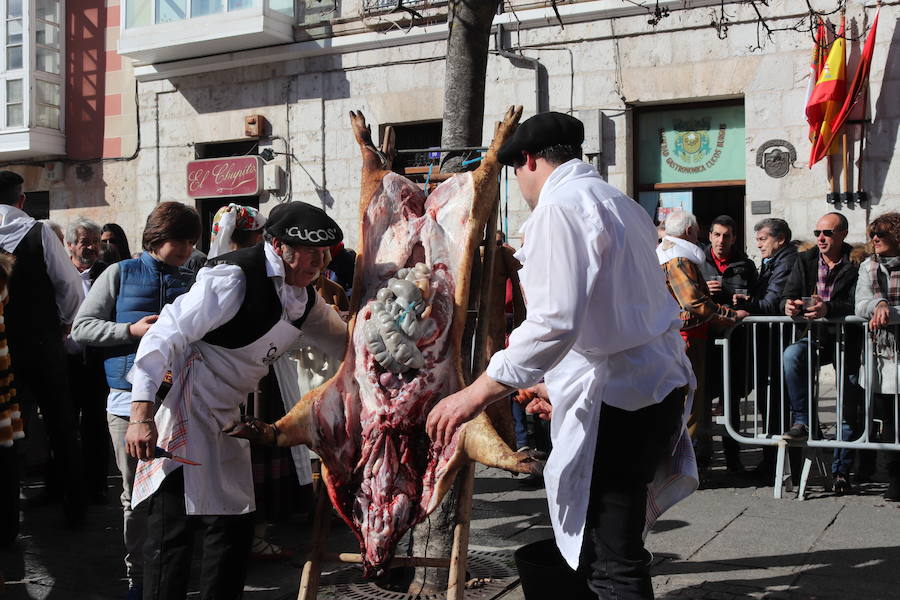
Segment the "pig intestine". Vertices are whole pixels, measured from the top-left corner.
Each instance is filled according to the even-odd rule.
[[[430,287],[431,269],[423,263],[417,263],[414,267],[400,269],[395,277],[388,280],[387,284],[377,292],[376,299],[370,302],[371,318],[364,323],[366,346],[377,362],[386,370],[397,374],[422,368],[426,360],[416,344],[434,324],[428,318],[431,312],[430,299]]]

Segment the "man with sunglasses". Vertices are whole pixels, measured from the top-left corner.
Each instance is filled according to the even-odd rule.
[[[854,314],[854,299],[858,267],[850,258],[852,247],[844,242],[848,232],[848,221],[842,213],[832,212],[823,216],[817,221],[813,233],[816,239],[816,247],[799,254],[783,290],[780,305],[787,316],[810,321],[821,318],[837,318]],[[786,391],[790,405],[792,425],[783,437],[801,442],[809,437],[810,423],[807,375],[808,371],[809,337],[804,337],[784,350],[783,361]],[[844,391],[852,397],[857,391],[856,381],[862,338],[859,328],[849,328],[846,333],[846,353]],[[834,349],[837,326],[820,326],[815,328],[813,338],[813,354],[820,366],[834,361]]]

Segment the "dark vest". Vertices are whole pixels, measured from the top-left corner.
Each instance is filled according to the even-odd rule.
[[[9,301],[5,310],[6,329],[11,353],[20,360],[34,360],[47,359],[52,356],[44,353],[51,348],[61,349],[63,342],[63,330],[59,316],[54,284],[48,275],[42,239],[42,223],[36,222],[18,245],[13,253],[16,260],[9,283]]]
[[[249,248],[245,248],[219,256],[208,261],[207,266],[211,267],[220,264],[228,264],[238,266],[243,271],[245,278],[245,297],[237,313],[231,320],[206,334],[202,340],[210,344],[230,349],[242,348],[258,340],[270,330],[281,319],[283,308],[273,280],[267,275],[265,254],[263,242]],[[310,284],[307,288],[308,301],[302,316],[291,324],[297,328],[301,328],[316,300],[317,295],[314,287]]]
[[[193,281],[193,273],[183,268],[170,266],[152,257],[148,252],[143,252],[139,258],[125,260],[118,263],[120,281],[116,300],[115,321],[119,323],[133,323],[148,315],[159,314],[164,305],[172,302],[179,296],[188,291]],[[131,391],[131,385],[125,378],[133,364],[139,341],[107,349],[104,365],[108,385],[113,388]]]

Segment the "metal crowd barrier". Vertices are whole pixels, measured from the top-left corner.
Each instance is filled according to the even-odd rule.
[[[722,376],[721,397],[725,416],[723,420],[727,433],[739,443],[759,445],[778,445],[781,434],[791,428],[790,405],[786,390],[783,365],[785,349],[792,343],[806,337],[807,341],[807,413],[810,417],[809,438],[804,445],[811,447],[900,451],[900,392],[890,393],[892,408],[887,414],[876,413],[873,403],[874,391],[870,383],[877,366],[873,339],[868,330],[868,320],[856,316],[837,319],[798,320],[786,317],[748,317],[715,341],[722,349]],[[821,353],[813,350],[824,328],[830,328],[834,334],[833,346],[823,350],[833,355],[835,389],[833,395],[820,390]],[[853,352],[853,343],[848,349],[847,334],[855,331],[862,340],[862,355],[858,361],[847,352]],[[845,439],[848,410],[862,412],[862,419],[857,415],[849,418],[855,421],[859,435],[852,439]],[[895,346],[891,371],[894,375],[894,390],[900,390],[900,369],[898,365],[898,350]],[[863,389],[853,392],[863,400],[854,402],[846,390],[852,375]],[[892,420],[893,440],[879,439],[879,430],[885,431],[886,419]],[[733,372],[737,365],[751,378],[739,377]],[[854,364],[860,364],[865,378],[847,370],[855,371]],[[804,335],[801,329],[808,325],[807,331]],[[826,434],[820,435],[820,426]],[[900,326],[895,329],[900,336]],[[777,362],[772,355],[777,352]]]
[[[900,327],[893,327],[896,335],[889,372],[893,374],[895,392],[875,405],[875,393],[871,382],[878,366],[873,338],[868,329],[868,320],[857,317],[808,321],[782,316],[748,317],[715,342],[722,350],[722,376],[720,394],[724,416],[721,420],[729,436],[740,443],[761,446],[779,446],[779,472],[782,467],[785,445],[801,445],[809,448],[900,451],[900,368],[898,364]],[[781,437],[792,425],[783,367],[785,350],[791,343],[807,338],[807,413],[809,417],[809,438],[801,444]],[[827,327],[834,340],[827,346],[819,342]],[[831,374],[823,363],[823,353],[833,367],[833,389],[829,382]],[[801,496],[809,467],[805,465]]]

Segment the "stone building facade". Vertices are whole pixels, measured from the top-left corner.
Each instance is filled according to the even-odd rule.
[[[403,2],[415,12],[390,10],[398,3],[380,0],[298,1],[291,9],[273,0],[222,0],[220,13],[193,17],[158,15],[142,0],[99,0],[105,12],[97,27],[105,33],[104,110],[91,126],[104,128],[96,156],[38,156],[11,167],[25,173],[30,189],[49,191],[50,216],[63,223],[78,214],[122,224],[135,246],[146,216],[155,204],[169,199],[194,203],[206,216],[228,198],[190,198],[187,189],[187,164],[196,159],[263,154],[269,190],[241,201],[257,202],[265,213],[276,201],[301,200],[323,205],[346,230],[348,247],[358,241],[359,157],[347,113],[361,109],[374,129],[391,123],[407,138],[400,147],[438,146],[446,56],[447,2]],[[647,10],[621,0],[558,1],[559,19],[546,1],[505,1],[488,61],[484,141],[509,104],[523,104],[526,118],[541,109],[575,113],[589,125],[585,150],[603,176],[641,202],[656,218],[672,206],[687,205],[705,221],[723,212],[739,220],[748,252],[753,256],[752,225],[765,216],[786,218],[799,239],[809,239],[816,217],[836,207],[849,217],[852,241],[863,242],[865,223],[882,212],[900,209],[900,161],[894,160],[900,119],[900,2],[883,2],[867,100],[869,121],[849,128],[853,170],[849,191],[864,190],[870,201],[826,204],[828,184],[824,162],[808,169],[809,139],[804,113],[812,40],[808,32],[780,31],[767,38],[752,8],[741,3],[698,0],[659,2],[669,12],[652,25]],[[511,173],[508,186],[502,185],[503,226],[516,244],[518,227],[528,213]],[[769,3],[770,27],[788,27],[802,18],[805,3],[786,0]],[[851,2],[847,14],[848,31],[855,36],[872,24],[875,8]],[[261,137],[245,135],[245,118],[262,114],[267,124]],[[848,42],[851,78],[864,39]],[[47,161],[63,162],[63,173],[48,177]],[[83,135],[74,121],[66,129],[66,137]],[[843,184],[838,158],[834,179]],[[814,1],[824,9],[838,2]]]

